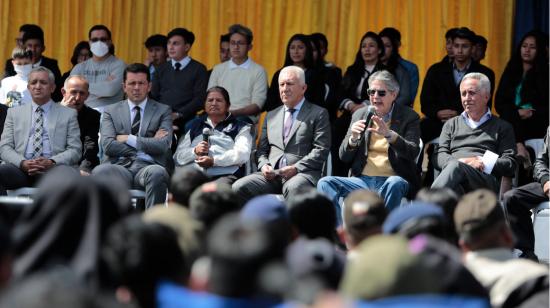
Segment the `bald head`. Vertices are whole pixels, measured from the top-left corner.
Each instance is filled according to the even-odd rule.
[[[86,78],[82,76],[78,75],[74,75],[67,78],[61,91],[63,95],[63,100],[62,98],[61,104],[68,107],[73,108],[79,111],[83,108],[85,102],[89,95],[89,84]]]

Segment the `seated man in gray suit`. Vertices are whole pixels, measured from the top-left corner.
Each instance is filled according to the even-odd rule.
[[[278,80],[281,99],[284,105],[267,113],[263,124],[260,144],[257,151],[258,159],[258,168],[261,172],[254,173],[239,180],[233,184],[233,188],[244,202],[257,195],[266,194],[282,194],[286,198],[307,187],[314,187],[321,175],[323,164],[327,159],[330,146],[330,124],[327,111],[305,100],[304,95],[307,87],[304,72],[301,68],[294,66],[289,66],[282,69]]]
[[[515,156],[516,148],[514,133],[511,124],[492,115],[488,104],[491,94],[491,84],[488,77],[481,73],[470,73],[464,76],[460,84],[460,94],[464,112],[446,121],[439,138],[439,144],[436,154],[435,168],[442,171],[432,184],[432,188],[449,187],[460,195],[479,188],[486,188],[498,193],[498,179],[503,176],[514,177],[516,166]]]
[[[0,195],[6,195],[5,189],[15,189],[32,185],[44,173],[56,165],[76,166],[81,156],[80,131],[78,125],[76,111],[62,106],[53,102],[51,96],[55,89],[55,77],[49,69],[42,67],[38,67],[33,69],[29,75],[28,88],[32,98],[32,103],[9,109],[0,142],[0,156],[3,163],[0,167]]]
[[[169,175],[166,169],[172,167],[170,146],[172,131],[171,108],[146,97],[151,87],[149,69],[141,63],[135,63],[127,66],[123,75],[123,87],[128,99],[106,107],[100,124],[101,142],[105,152],[104,162],[92,170],[92,175],[105,174],[119,176],[131,187],[145,188],[146,196],[145,201],[147,209],[156,204],[165,202],[169,179]]]

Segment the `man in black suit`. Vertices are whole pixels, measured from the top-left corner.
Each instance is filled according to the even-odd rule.
[[[78,75],[71,75],[65,81],[64,86],[61,90],[63,97],[61,105],[77,110],[78,114],[77,118],[80,129],[80,139],[82,143],[82,156],[79,163],[80,175],[89,175],[93,168],[99,164],[99,159],[98,154],[99,150],[98,141],[98,136],[100,125],[100,113],[84,104],[89,95],[89,84],[85,77]]]
[[[44,41],[44,34],[41,28],[37,26],[37,28],[32,28],[24,33],[22,37],[22,47],[23,47],[32,52],[32,62],[33,68],[35,67],[42,66],[47,68],[54,74],[56,87],[51,99],[56,102],[60,101],[62,97],[60,89],[62,87],[59,83],[61,79],[61,74],[59,69],[57,60],[46,57],[42,55],[46,48]],[[10,61],[10,64],[6,63],[5,77],[16,75],[13,65]]]

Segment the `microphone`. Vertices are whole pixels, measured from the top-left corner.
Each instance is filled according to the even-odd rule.
[[[209,139],[211,135],[211,130],[209,128],[205,127],[204,129],[203,127],[202,133],[203,141],[209,143]],[[203,156],[208,155],[208,153],[204,154],[203,155]]]
[[[373,115],[375,114],[375,110],[376,110],[374,106],[370,105],[368,107],[368,111],[365,117],[366,128],[370,127],[370,126],[372,119]]]

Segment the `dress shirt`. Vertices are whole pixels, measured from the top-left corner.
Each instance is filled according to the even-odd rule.
[[[454,61],[452,64],[453,70],[453,74],[454,80],[456,85],[459,85],[462,79],[465,75],[469,68],[472,62],[470,61],[465,67],[463,70],[459,70],[456,65]]]
[[[461,115],[465,122],[470,128],[475,129],[482,125],[484,123],[491,119],[492,115],[489,109],[482,117],[481,117],[479,121],[475,121],[469,117],[467,113],[465,111],[461,113]]]
[[[132,102],[128,99],[127,103],[129,108],[131,117],[129,122],[132,123],[136,115],[136,111],[134,109],[136,106],[140,108],[141,118],[139,131],[141,132],[142,123],[143,123],[145,109],[147,102],[147,97],[144,101],[137,103]],[[149,155],[138,149],[136,157],[141,160],[150,162],[154,162],[153,158]],[[127,144],[137,149],[137,136],[130,134],[127,139],[126,144]]]
[[[177,61],[173,59],[171,59],[171,62],[172,66],[174,69],[175,71],[175,64],[179,62],[181,64],[180,71],[182,70],[190,63],[191,59],[189,56],[186,56],[186,57],[179,61]]]
[[[51,99],[50,101],[40,107],[43,109],[43,126],[42,141],[43,143],[42,156],[48,158],[52,157],[50,141],[48,133],[48,128],[49,124],[48,119],[48,115],[52,105],[54,103]],[[36,116],[35,111],[40,106],[33,102],[32,103],[32,107],[31,128],[29,134],[25,155],[25,159],[31,159],[34,153],[33,146],[33,139],[35,127],[35,118]]]

